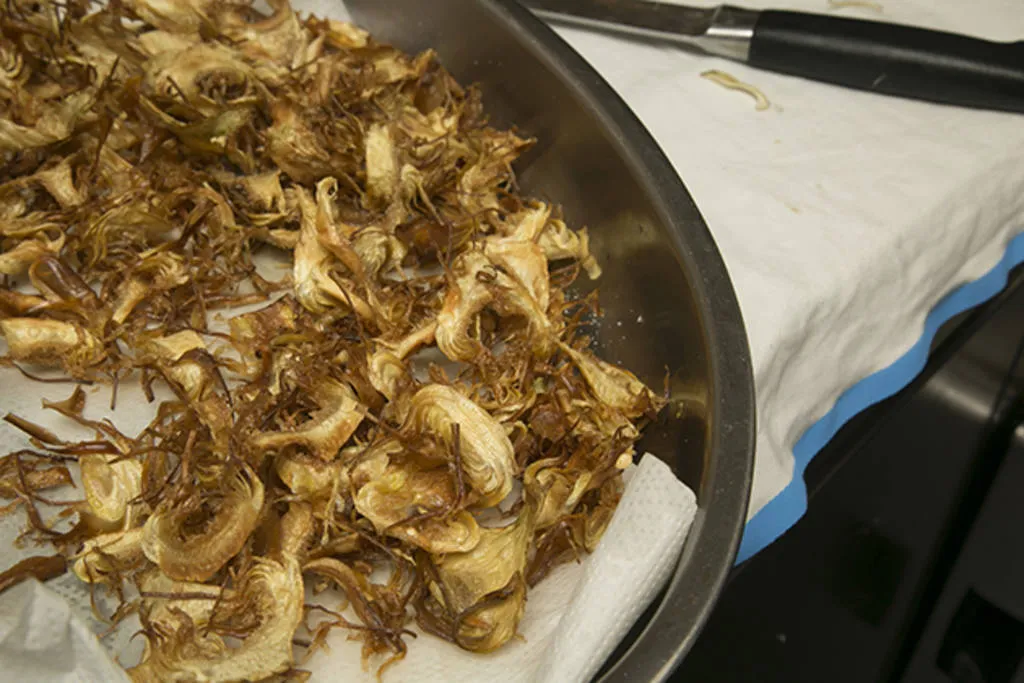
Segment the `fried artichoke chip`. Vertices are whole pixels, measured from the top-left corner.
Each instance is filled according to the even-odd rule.
[[[594,256],[590,252],[588,231],[584,228],[577,231],[570,230],[562,220],[550,220],[539,234],[538,243],[548,260],[553,261],[565,259],[572,259],[577,261],[587,274],[590,279],[596,279],[600,277],[602,271]]]
[[[224,593],[222,587],[195,582],[177,581],[166,576],[157,568],[142,573],[137,579],[137,586],[141,594],[141,610],[147,622],[162,629],[172,630],[177,622],[175,615],[180,612],[186,614],[196,626],[204,626],[208,624],[218,601]],[[188,596],[177,599],[170,597],[176,595]],[[207,599],[199,598],[204,595]]]
[[[207,352],[205,343],[199,334],[191,330],[184,330],[167,336],[147,340],[139,345],[144,359],[158,368],[173,390],[188,404],[193,408],[207,428],[218,449],[225,450],[232,423],[232,411],[225,382],[213,357]]]
[[[481,251],[468,251],[460,256],[453,266],[454,278],[446,294],[443,307],[438,316],[437,345],[448,358],[459,361],[473,361],[481,353],[482,343],[470,336],[469,331],[476,316],[489,304],[500,316],[517,316],[526,321],[528,337],[533,341],[535,353],[539,356],[549,356],[554,346],[554,327],[544,308],[533,294],[543,298],[548,296],[548,287],[538,282],[540,265],[534,260],[539,254],[526,242],[494,246],[492,249],[500,260],[498,264]],[[512,274],[499,267],[501,261],[507,262]],[[519,273],[525,278],[525,282],[518,280]],[[542,269],[546,276],[546,263]]]
[[[539,530],[547,528],[565,516],[571,514],[589,488],[595,476],[589,471],[575,471],[559,466],[562,459],[543,459],[530,464],[524,472],[523,484],[537,502],[536,507],[535,527]]]
[[[26,67],[24,58],[16,46],[5,38],[0,38],[0,94],[10,97],[20,92],[30,76],[30,69]]]
[[[289,299],[281,299],[259,310],[232,317],[229,321],[232,342],[242,351],[253,353],[257,348],[264,346],[268,347],[276,336],[295,331],[297,315]]]
[[[533,242],[537,242],[541,234],[549,222],[552,212],[552,206],[541,202],[531,202],[519,211],[509,216],[504,225],[503,233],[512,239]]]
[[[634,418],[660,409],[664,401],[653,394],[651,390],[631,373],[606,362],[586,352],[579,351],[561,342],[560,347],[572,360],[599,401],[605,406],[620,411],[627,417]]]
[[[316,457],[297,454],[280,454],[275,459],[275,469],[278,476],[293,494],[310,503],[313,507],[314,513],[324,518],[328,517],[334,504],[345,499],[349,486],[347,463],[342,460],[325,462]]]
[[[0,152],[21,152],[42,147],[66,140],[71,136],[83,120],[88,118],[88,110],[93,105],[94,92],[92,88],[73,94],[67,95],[58,103],[45,105],[34,126],[20,125],[5,117],[0,117]]]
[[[408,255],[408,248],[399,240],[382,229],[372,226],[361,230],[352,238],[352,248],[362,264],[363,271],[368,279],[374,279],[400,269],[403,259]]]
[[[276,227],[298,217],[297,207],[289,203],[281,184],[280,170],[265,173],[246,176],[239,181],[248,202],[240,207],[241,211],[250,224],[259,229],[265,229],[265,233],[259,232],[260,238],[279,248],[293,249],[297,242],[299,231]]]
[[[203,339],[197,332],[190,330],[184,330],[170,335],[149,340],[142,349],[159,362],[173,363],[179,360],[189,352],[196,350],[206,350],[206,345]],[[199,388],[192,383],[188,383],[187,388],[190,392],[197,392]]]
[[[300,234],[294,252],[294,262],[293,276],[295,297],[309,312],[322,313],[331,307],[342,306],[350,308],[361,317],[372,320],[374,316],[372,309],[355,290],[355,284],[349,280],[332,277],[331,270],[335,258],[322,242],[320,224],[330,219],[306,191],[299,189],[296,195],[302,218]]]
[[[158,29],[147,31],[137,36],[136,41],[139,50],[149,57],[155,57],[161,54],[170,53],[178,53],[201,43],[201,39],[198,33],[177,33]]]
[[[74,376],[81,376],[87,368],[100,362],[106,355],[103,345],[91,332],[76,323],[34,318],[8,318],[0,321],[0,332],[6,340],[11,358],[49,366],[61,366]]]
[[[164,681],[232,681],[257,680],[288,670],[293,664],[292,639],[303,618],[303,582],[298,560],[290,555],[279,559],[257,558],[242,577],[230,596],[218,602],[211,613],[198,615],[207,618],[207,628],[199,629],[193,617],[183,610],[168,610],[167,620],[177,622],[149,636],[147,650],[142,663],[127,672],[134,682]],[[218,622],[229,628],[236,621],[247,629],[246,635],[237,647],[232,647],[216,632]]]
[[[210,509],[204,510],[204,503],[196,498],[183,505],[170,503],[160,506],[145,523],[142,540],[142,548],[146,558],[158,566],[168,577],[185,581],[205,581],[215,574],[240,551],[257,524],[264,503],[264,487],[262,482],[253,472],[239,472],[224,483],[220,500],[208,505]],[[205,517],[201,528],[196,528],[195,515]]]
[[[368,413],[366,407],[359,402],[351,388],[347,384],[327,378],[310,388],[310,394],[320,407],[308,421],[295,430],[263,432],[252,438],[252,445],[259,450],[275,450],[292,445],[300,445],[325,462],[332,461]]]
[[[60,258],[46,253],[31,265],[28,272],[30,282],[47,300],[61,308],[69,309],[90,327],[89,331],[97,335],[106,322],[108,315],[101,301],[93,289],[79,274]]]
[[[270,106],[274,124],[266,132],[267,152],[278,168],[298,183],[314,183],[333,173],[337,164],[316,134],[304,120],[300,108],[297,104],[275,99]]]
[[[541,249],[547,261],[557,261],[565,259],[575,259],[591,279],[598,279],[601,274],[601,269],[595,258],[590,252],[588,231],[584,228],[574,232],[561,220],[551,218],[551,206],[538,202],[528,206],[508,219],[507,235],[512,238],[536,243]]]
[[[621,480],[610,477],[598,490],[596,502],[590,501],[579,506],[575,512],[564,515],[546,528],[538,531],[535,540],[536,551],[530,560],[527,572],[528,585],[534,586],[559,564],[570,561],[578,561],[584,552],[594,552],[607,527],[622,495]]]
[[[458,434],[462,468],[471,489],[478,495],[477,504],[482,507],[492,507],[504,499],[511,491],[517,472],[513,447],[503,427],[475,403],[452,388],[444,385],[435,384],[419,389],[410,401],[408,414],[401,430],[409,434],[431,434],[446,443],[449,448],[455,448],[454,438]]]
[[[497,277],[488,259],[481,252],[470,252],[460,257],[453,267],[455,274],[455,280],[448,289],[442,310],[438,313],[437,346],[451,360],[471,361],[479,354],[482,346],[478,340],[472,339],[469,335],[469,328],[474,317],[493,301],[493,294],[478,273],[488,273],[484,277]]]
[[[143,90],[147,95],[171,99],[182,98],[205,117],[215,116],[228,109],[255,104],[261,99],[255,75],[249,66],[235,51],[218,44],[200,44],[189,46],[177,52],[163,51],[147,61],[142,84]],[[219,101],[212,99],[208,92],[210,84],[215,82],[220,89],[232,93],[228,100]]]
[[[322,247],[332,254],[340,264],[344,266],[355,280],[362,284],[366,285],[366,276],[361,259],[355,250],[350,239],[357,229],[343,223],[338,216],[335,201],[338,191],[338,181],[333,178],[326,178],[317,183],[316,196],[317,212],[316,225],[317,237]],[[365,318],[370,318],[371,314],[357,312]]]
[[[528,506],[514,523],[504,527],[481,529],[479,543],[470,552],[449,554],[435,560],[439,582],[429,584],[430,594],[443,608],[452,621],[457,644],[465,649],[477,652],[491,652],[514,637],[525,607],[526,590],[525,575],[529,546],[534,526],[532,514]]]
[[[74,186],[72,158],[67,157],[51,167],[36,173],[29,179],[42,185],[45,189],[63,209],[73,208],[81,205],[85,202],[85,198],[80,190]]]
[[[530,241],[523,240],[487,238],[484,243],[484,253],[493,263],[517,281],[520,286],[526,290],[541,313],[546,312],[550,301],[550,289],[548,267],[544,252],[541,247]]]
[[[157,617],[167,616],[161,628],[149,630],[143,662],[128,671],[133,681],[227,681],[258,680],[290,669],[294,663],[292,640],[303,619],[304,587],[300,565],[302,553],[312,531],[312,518],[309,505],[292,504],[282,521],[278,551],[269,556],[253,559],[231,590],[219,595],[212,608],[201,607],[188,610],[166,608]],[[232,647],[221,635],[241,633],[245,634],[239,645]],[[211,587],[197,587],[199,595],[212,595]]]
[[[369,34],[364,30],[348,22],[335,19],[310,17],[307,24],[316,32],[326,37],[327,43],[334,47],[342,49],[352,49],[366,47],[369,41]]]
[[[42,239],[32,239],[20,241],[11,249],[0,254],[0,274],[11,276],[21,275],[28,271],[29,267],[42,257],[59,253],[65,242],[64,234],[60,234],[55,239],[51,240],[41,235]]]
[[[169,252],[156,252],[143,256],[141,261],[133,270],[126,282],[121,285],[121,290],[113,307],[112,320],[117,323],[123,323],[137,306],[149,297],[172,289],[189,282],[189,273],[181,257]]]
[[[419,471],[407,464],[402,466],[390,462],[385,469],[358,488],[354,500],[356,510],[372,522],[378,532],[398,538],[434,554],[470,551],[480,541],[480,530],[475,518],[465,510],[456,510],[457,495],[450,471],[443,469]]]
[[[209,21],[209,13],[218,3],[213,0],[125,0],[123,4],[142,20],[148,24],[164,31],[175,33],[196,33],[203,24]]]
[[[511,131],[499,131],[492,129],[486,129],[479,132],[473,141],[476,147],[477,158],[475,162],[467,166],[458,180],[458,188],[464,198],[464,207],[472,216],[500,208],[498,193],[499,187],[511,174],[511,163],[534,142],[521,138]]]
[[[392,199],[396,192],[399,179],[399,172],[397,155],[389,128],[383,124],[374,124],[368,130],[365,137],[366,179],[367,190],[370,199],[387,203]]]
[[[398,395],[404,383],[408,383],[410,376],[406,361],[416,350],[433,342],[437,329],[437,322],[427,324],[394,343],[377,340],[377,349],[368,360],[369,381],[377,391],[390,400],[394,400]]]
[[[295,331],[297,317],[292,300],[283,298],[259,310],[235,316],[229,319],[231,342],[243,359],[247,376],[255,376],[260,370],[261,366],[260,355],[269,351],[275,338]]]
[[[136,460],[122,459],[112,456],[88,454],[79,457],[79,462],[83,489],[89,512],[104,523],[119,523],[124,521],[126,527],[134,526],[131,513],[131,503],[142,493],[142,463]]]
[[[140,526],[130,529],[99,535],[86,541],[81,551],[75,556],[72,568],[78,578],[87,583],[119,583],[123,575],[131,569],[139,567],[145,560],[143,549],[143,530]]]
[[[620,411],[594,401],[576,399],[563,387],[555,389],[553,393],[563,415],[570,416],[571,433],[581,439],[591,442],[614,442],[619,441],[630,444],[639,438],[639,430],[635,424]],[[622,451],[632,454],[632,447],[630,446]]]
[[[367,662],[370,656],[390,649],[399,657],[405,653],[405,647],[401,640],[407,618],[404,601],[396,601],[386,586],[372,583],[366,575],[356,571],[348,564],[335,558],[325,557],[311,560],[303,566],[303,571],[330,579],[343,590],[356,614],[365,627],[358,636],[363,640],[363,662]],[[394,572],[392,579],[401,579],[400,572]]]
[[[316,56],[307,53],[307,46],[311,37],[303,27],[297,15],[286,0],[268,0],[273,12],[271,16],[254,22],[249,21],[242,10],[247,8],[240,7],[238,11],[228,11],[220,13],[218,20],[219,27],[233,42],[237,49],[248,58],[260,64],[270,61],[283,67],[295,68],[304,64]]]

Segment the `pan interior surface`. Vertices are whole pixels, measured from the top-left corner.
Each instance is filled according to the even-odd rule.
[[[744,521],[753,465],[754,409],[749,353],[738,304],[719,254],[699,212],[660,149],[624,103],[588,65],[544,25],[512,0],[432,0],[427,11],[422,0],[345,0],[351,17],[380,39],[412,52],[432,48],[459,82],[480,84],[486,108],[496,126],[513,126],[539,141],[516,168],[520,185],[529,194],[562,206],[569,225],[589,227],[592,249],[604,272],[598,282],[604,315],[595,331],[601,356],[629,368],[652,387],[663,387],[667,371],[671,402],[657,423],[647,428],[641,447],[661,457],[697,494],[700,507],[676,571],[659,604],[651,609],[605,666],[601,681],[663,681],[689,648],[712,607],[735,556]]]

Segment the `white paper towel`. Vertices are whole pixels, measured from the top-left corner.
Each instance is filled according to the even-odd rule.
[[[484,681],[491,683],[581,683],[590,679],[670,577],[697,509],[695,495],[657,458],[647,453],[630,473],[623,498],[596,552],[578,564],[562,565],[530,592],[518,639],[489,655],[472,654],[425,633],[408,640],[409,651],[405,659],[386,670],[384,682],[453,683]],[[56,583],[64,597],[31,581],[0,595],[0,677],[7,680],[107,682],[124,679],[94,636],[107,629],[91,616],[88,590],[71,574]],[[376,672],[362,670],[360,642],[348,640],[344,632],[336,629],[328,639],[329,651],[317,653],[301,667],[314,672],[313,681],[343,680],[347,683],[377,683]],[[138,656],[138,640],[128,641],[137,623],[131,619],[103,641],[107,650],[129,666]],[[0,530],[0,549],[8,549],[17,527],[7,523]],[[13,554],[0,550],[1,564],[12,564]]]
[[[5,593],[0,601],[0,677],[5,681],[36,681],[50,683],[115,683],[128,680],[122,669],[113,662],[85,623],[73,614],[68,602],[35,580],[17,585]]]

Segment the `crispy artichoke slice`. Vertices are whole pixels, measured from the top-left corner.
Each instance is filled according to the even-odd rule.
[[[280,525],[280,535],[273,556],[255,558],[230,591],[219,596],[213,607],[188,610],[166,608],[156,617],[164,622],[163,627],[150,633],[142,663],[128,671],[134,681],[230,681],[259,680],[287,670],[293,666],[292,639],[303,618],[304,590],[301,567],[302,555],[312,530],[312,516],[309,506],[299,503],[290,506]],[[220,634],[245,632],[245,637],[238,646],[232,648]],[[198,587],[199,594],[212,594],[211,587]]]
[[[359,486],[353,499],[357,511],[371,521],[378,532],[395,537],[435,554],[466,552],[476,546],[480,538],[480,529],[474,517],[467,511],[457,509],[457,491],[449,470],[444,467],[422,472],[408,462],[402,464],[394,463],[385,455],[386,465],[362,469],[367,475],[373,470],[369,480]],[[391,447],[385,446],[377,451],[385,454]]]
[[[517,521],[507,527],[482,529],[479,543],[469,552],[448,554],[436,560],[438,581],[429,584],[430,593],[452,621],[453,631],[456,642],[465,649],[477,652],[491,652],[510,640],[515,634],[525,606],[526,591],[525,574],[529,545],[533,532],[532,514],[527,507]]]
[[[200,630],[192,616],[181,610],[171,611],[166,618],[164,633],[151,638],[142,663],[127,671],[133,681],[149,683],[155,681],[232,681],[259,680],[288,669],[293,665],[292,639],[303,618],[303,583],[298,559],[287,556],[280,559],[258,558],[241,578],[240,585],[210,613],[197,615],[208,619],[205,625],[238,622],[247,627],[246,636],[237,647],[231,647],[213,630]]]
[[[9,354],[14,359],[50,366],[62,366],[74,376],[81,376],[87,368],[98,363],[107,355],[100,340],[84,327],[76,323],[45,319],[27,318],[8,318],[0,321],[0,332],[7,341]]]
[[[470,329],[474,320],[485,307],[491,306],[499,315],[521,317],[526,323],[527,337],[532,341],[535,353],[542,357],[549,356],[554,347],[555,329],[545,310],[549,293],[547,282],[547,269],[542,256],[533,244],[517,242],[492,242],[482,251],[469,251],[461,255],[453,267],[454,279],[447,292],[443,307],[438,316],[437,345],[449,359],[459,361],[473,361],[479,356],[483,347],[480,341],[470,336]],[[488,248],[495,258],[488,258]]]
[[[112,320],[117,323],[123,323],[137,306],[149,297],[187,283],[189,279],[189,273],[181,257],[169,252],[156,252],[144,256],[123,285],[113,309]]]
[[[142,492],[142,480],[143,468],[140,461],[129,459],[119,459],[113,456],[87,454],[79,457],[82,486],[89,512],[104,523],[119,523],[123,521],[127,527],[133,526],[132,504]]]
[[[493,507],[509,495],[517,472],[513,447],[503,427],[472,401],[450,387],[442,385],[430,385],[421,389],[412,397],[403,431],[410,434],[431,434],[445,442],[451,448],[455,448],[454,435],[458,434],[462,468],[470,486],[477,496],[477,504],[482,507]]]
[[[264,501],[264,487],[262,482],[252,471],[241,471],[228,479],[223,488],[221,499],[208,510],[203,510],[203,503],[196,498],[183,505],[171,502],[159,507],[144,525],[142,548],[146,557],[171,578],[184,581],[204,581],[209,579],[240,551],[257,525]],[[201,527],[197,528],[194,518],[198,515],[203,518]]]
[[[620,411],[628,417],[634,418],[650,412],[655,412],[663,405],[663,401],[631,373],[595,357],[588,353],[574,349],[561,342],[560,347],[572,360],[599,401],[605,406]]]
[[[333,460],[367,414],[367,408],[359,402],[355,394],[347,384],[328,378],[315,384],[309,392],[320,407],[305,424],[295,430],[263,432],[255,436],[252,443],[255,448],[262,450],[275,450],[291,445],[301,445],[325,462]]]
[[[80,580],[87,583],[119,583],[123,574],[129,570],[140,566],[145,559],[143,551],[143,528],[136,528],[99,535],[86,541],[82,550],[74,559],[73,570]]]

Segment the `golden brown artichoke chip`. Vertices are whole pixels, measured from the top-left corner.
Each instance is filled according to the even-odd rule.
[[[224,482],[221,499],[208,510],[197,494],[195,500],[176,504],[170,501],[165,505],[157,508],[144,525],[141,543],[145,556],[171,578],[184,581],[204,581],[210,578],[240,551],[255,528],[264,504],[264,484],[252,473],[239,472]],[[197,516],[201,518],[198,525],[195,520]]]

